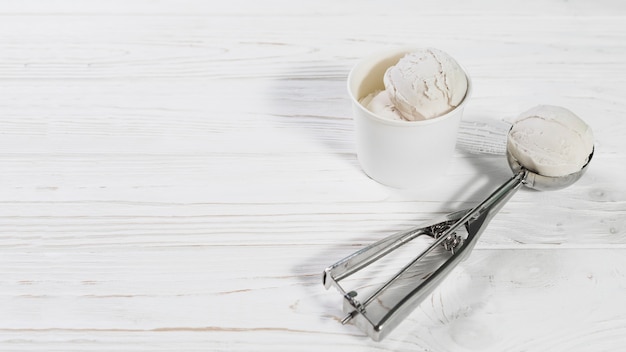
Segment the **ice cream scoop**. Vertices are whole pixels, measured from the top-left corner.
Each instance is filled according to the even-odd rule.
[[[324,271],[322,280],[325,287],[335,286],[344,297],[343,310],[347,315],[340,321],[344,324],[352,320],[374,340],[381,340],[388,334],[450,274],[455,267],[468,257],[482,233],[490,221],[522,185],[539,190],[553,190],[566,187],[577,181],[586,170],[593,155],[593,142],[589,127],[572,113],[562,108],[541,106],[534,109],[534,113],[525,115],[550,117],[534,121],[532,134],[522,118],[515,123],[508,134],[509,141],[517,139],[516,134],[520,130],[526,133],[522,144],[508,143],[507,158],[514,175],[474,208],[448,214],[442,219],[389,236],[360,250],[332,265]],[[356,290],[345,290],[340,282],[417,238],[427,239],[428,247],[375,290],[361,298]],[[542,152],[524,154],[524,158],[517,159],[515,156],[523,146],[551,146],[553,142],[570,135],[572,131],[583,131],[585,145],[575,159],[568,153],[551,148],[538,148]],[[556,176],[545,175],[533,170],[536,163],[536,154],[543,155],[548,149],[551,163],[558,165],[568,164],[568,168],[561,168]],[[587,153],[584,157],[584,163],[576,169],[569,163],[572,158],[578,162],[583,153]]]
[[[467,87],[467,79],[464,72],[456,61],[452,57],[440,50],[433,48],[428,48],[423,50],[410,53],[399,60],[397,64],[389,68],[384,75],[384,85],[391,101],[404,119],[411,121],[430,119],[445,114],[459,105],[466,95]]]
[[[384,90],[371,93],[360,101],[364,107],[381,117],[395,120],[399,118],[408,121],[417,121],[431,119],[446,114],[458,106],[464,99],[468,90],[468,80],[463,70],[455,60],[443,51],[433,48],[416,49],[400,58],[398,62],[388,68],[383,76]]]
[[[372,93],[367,96],[361,100],[361,104],[371,111],[376,113],[379,116],[391,120],[403,120],[402,116],[391,101],[388,94],[386,90],[380,90]]]
[[[514,123],[509,133],[507,148],[510,154],[529,170],[545,176],[557,177],[566,175],[578,171],[586,164],[593,149],[593,134],[591,128],[570,110],[559,106],[539,105],[521,114]]]

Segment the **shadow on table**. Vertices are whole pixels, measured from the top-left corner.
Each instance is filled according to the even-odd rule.
[[[322,67],[293,67],[290,72],[279,74],[277,78],[273,80],[267,92],[268,107],[267,116],[276,127],[289,129],[296,135],[311,142],[301,144],[307,149],[301,150],[304,158],[310,153],[324,152],[337,157],[355,168],[359,168],[356,158],[354,140],[354,129],[350,102],[346,89],[346,81],[349,67],[340,65],[330,66],[326,65]]]

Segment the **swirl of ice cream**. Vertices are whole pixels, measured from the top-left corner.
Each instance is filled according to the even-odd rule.
[[[428,48],[409,53],[402,57],[397,63],[386,70],[383,79],[385,90],[373,92],[361,101],[366,108],[379,116],[396,120],[418,121],[437,117],[451,111],[463,101],[467,92],[468,86],[467,76],[455,60],[447,54],[437,49]]]
[[[586,123],[571,111],[563,107],[547,105],[539,105],[523,113],[515,120],[508,136],[507,149],[518,162],[526,168],[541,175],[555,177],[564,176],[580,171],[586,164],[594,149],[592,129]]]

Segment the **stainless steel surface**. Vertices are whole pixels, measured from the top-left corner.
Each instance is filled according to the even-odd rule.
[[[381,340],[396,326],[439,285],[458,264],[468,256],[491,219],[522,185],[539,190],[555,190],[564,188],[576,182],[584,173],[593,156],[592,152],[583,168],[577,172],[560,177],[547,177],[524,168],[507,149],[507,161],[515,175],[498,188],[482,202],[474,208],[448,214],[441,219],[424,226],[414,228],[395,234],[370,245],[326,268],[323,274],[323,284],[327,289],[334,285],[344,297],[343,311],[347,314],[341,321],[343,325],[352,321],[372,338],[377,341]],[[356,299],[359,295],[356,290],[346,290],[339,282],[375,263],[394,251],[423,236],[430,239],[430,244],[420,253],[405,265],[390,278],[362,300]],[[440,253],[435,253],[438,248]]]
[[[588,158],[587,162],[582,169],[577,172],[567,175],[556,177],[544,176],[528,170],[528,175],[524,182],[524,186],[534,189],[544,191],[563,189],[575,183],[585,172],[593,156],[594,152],[593,149]],[[514,156],[507,150],[507,159],[509,166],[515,174],[525,169],[526,170]]]

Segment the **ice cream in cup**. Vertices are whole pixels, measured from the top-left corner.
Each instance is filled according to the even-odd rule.
[[[364,172],[373,179],[383,184],[398,188],[422,187],[441,177],[446,172],[454,152],[458,128],[464,107],[471,95],[471,81],[469,76],[454,59],[442,51],[432,48],[401,48],[377,53],[363,59],[355,65],[348,77],[348,91],[352,101],[355,123],[357,157]]]

